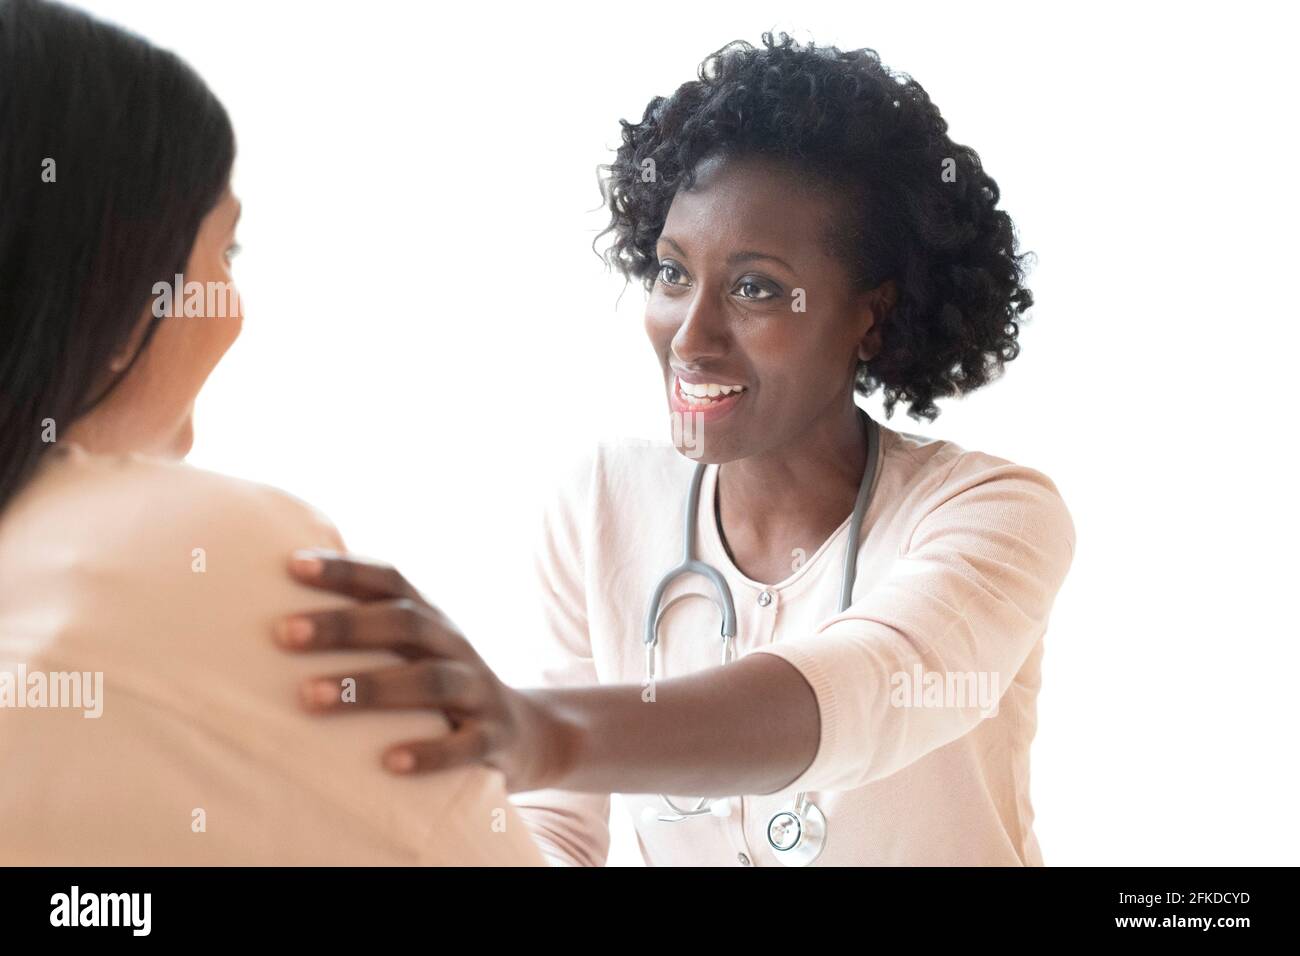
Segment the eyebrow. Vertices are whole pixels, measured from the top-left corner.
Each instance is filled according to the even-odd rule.
[[[236,214],[232,222],[231,226],[232,230],[239,222],[242,215],[242,201],[236,200]]]
[[[791,272],[796,271],[787,262],[779,257],[756,251],[744,250],[746,251],[739,251],[731,255],[728,260],[729,264],[736,264],[741,262],[757,260],[766,260],[778,263]]]
[[[660,236],[659,241],[667,244],[673,247],[681,255],[686,256],[685,250],[674,240],[665,236]]]
[[[733,265],[743,262],[759,260],[765,260],[777,263],[791,272],[796,272],[789,263],[777,256],[753,250],[740,250],[728,256],[728,264]],[[686,256],[685,250],[674,240],[665,236],[661,236],[660,241],[671,246],[682,256]]]

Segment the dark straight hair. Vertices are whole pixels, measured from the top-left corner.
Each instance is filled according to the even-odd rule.
[[[81,12],[46,0],[0,0],[0,509],[4,508],[33,472],[49,447],[47,420],[60,432],[103,400],[124,377],[154,335],[158,320],[152,318],[139,347],[124,370],[109,374],[109,359],[123,350],[147,313],[154,283],[182,274],[202,220],[218,203],[228,184],[236,146],[227,112],[194,71],[173,54]]]

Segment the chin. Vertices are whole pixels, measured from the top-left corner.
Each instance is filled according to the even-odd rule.
[[[696,463],[708,465],[719,465],[743,456],[734,454],[731,450],[720,441],[713,442],[707,441],[707,432],[700,441],[691,441],[679,440],[679,436],[675,434],[669,439],[679,455]]]

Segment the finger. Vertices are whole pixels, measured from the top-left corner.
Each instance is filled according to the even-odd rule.
[[[467,721],[441,738],[430,740],[407,741],[393,746],[383,753],[383,765],[391,772],[398,774],[416,774],[447,770],[455,767],[481,763],[490,751],[488,737],[479,722]]]
[[[293,553],[288,564],[289,574],[302,583],[366,601],[393,598],[419,599],[420,595],[393,566],[384,563],[324,550],[301,550]]]
[[[299,614],[280,619],[275,628],[276,641],[284,648],[295,651],[388,650],[411,659],[433,656],[475,661],[477,655],[462,634],[434,607],[409,599],[375,602],[324,611]]]
[[[420,661],[372,671],[313,678],[300,685],[300,698],[303,706],[316,713],[372,710],[421,709],[449,710],[459,713],[474,713],[485,705],[488,697],[484,672],[467,664],[430,658]]]

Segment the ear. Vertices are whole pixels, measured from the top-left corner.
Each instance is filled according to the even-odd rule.
[[[153,317],[150,309],[146,309],[139,320],[128,341],[110,357],[108,365],[111,372],[116,374],[125,370],[139,349]]]
[[[895,306],[898,298],[898,291],[894,280],[890,279],[863,295],[861,307],[870,324],[859,343],[858,354],[860,361],[868,361],[880,353],[883,347],[883,328],[885,319]]]

